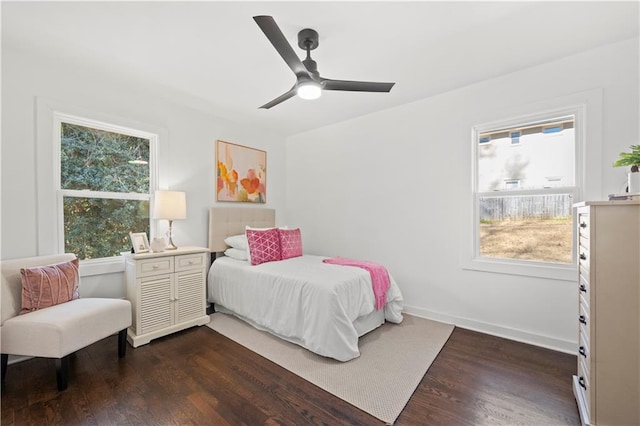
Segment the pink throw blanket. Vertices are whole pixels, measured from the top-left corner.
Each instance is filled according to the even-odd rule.
[[[338,257],[324,259],[323,262],[326,263],[347,266],[352,266],[361,268],[366,270],[371,274],[372,286],[375,298],[375,309],[378,310],[384,307],[386,300],[386,293],[390,286],[390,280],[388,272],[385,267],[375,262],[361,261]]]

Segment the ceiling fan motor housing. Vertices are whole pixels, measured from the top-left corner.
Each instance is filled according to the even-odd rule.
[[[298,34],[298,45],[301,49],[305,50],[313,50],[317,48],[319,44],[319,38],[318,34],[315,30],[307,28],[302,30]]]

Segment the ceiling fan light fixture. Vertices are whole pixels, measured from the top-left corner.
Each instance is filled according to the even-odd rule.
[[[320,97],[322,90],[320,86],[317,82],[311,81],[305,81],[307,82],[302,82],[298,85],[296,90],[299,97],[303,99],[310,100],[316,99]]]
[[[336,91],[365,92],[389,92],[395,83],[339,80],[324,78],[319,74],[317,64],[311,57],[310,51],[318,47],[319,34],[314,29],[306,28],[298,32],[298,47],[306,51],[306,58],[301,61],[280,29],[272,16],[261,15],[252,17],[256,23],[296,77],[296,84],[285,93],[260,107],[262,109],[269,109],[297,95],[304,99],[316,99],[321,96],[321,92],[325,90]]]

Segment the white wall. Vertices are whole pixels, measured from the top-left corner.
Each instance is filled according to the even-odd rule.
[[[56,105],[63,105],[98,116],[93,118],[111,117],[128,123],[135,122],[149,128],[160,129],[169,139],[161,143],[160,161],[167,166],[162,171],[161,181],[167,188],[187,191],[187,219],[174,222],[175,241],[179,245],[207,246],[208,208],[215,203],[215,140],[220,139],[262,149],[268,152],[267,207],[282,210],[284,206],[285,154],[283,137],[260,129],[248,128],[172,102],[161,96],[162,92],[145,91],[125,79],[104,76],[97,70],[86,68],[81,64],[15,50],[3,45],[2,54],[2,162],[1,259],[7,259],[46,254],[54,250],[46,229],[38,229],[37,213],[38,209],[37,179],[36,158],[37,150],[48,147],[37,147],[36,126],[37,103],[43,99]],[[82,278],[82,295],[123,297],[124,293],[122,273]],[[166,221],[159,221],[158,232],[163,235],[167,227]]]
[[[610,167],[619,152],[639,142],[638,42],[636,38],[388,110],[294,136],[287,139],[286,224],[302,227],[305,252],[326,255],[339,255],[383,262],[404,292],[406,311],[483,331],[566,351],[574,351],[577,338],[576,283],[569,281],[474,271],[461,268],[461,254],[468,239],[462,233],[470,212],[471,126],[510,117],[537,103],[545,104],[554,99],[594,91],[602,94],[602,136],[597,130],[587,135],[585,195],[602,199],[609,193],[620,192],[625,180],[625,170]],[[599,106],[589,105],[591,114],[600,115]]]

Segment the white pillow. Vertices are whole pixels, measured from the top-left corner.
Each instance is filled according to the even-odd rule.
[[[230,248],[224,251],[225,256],[235,259],[245,261],[249,260],[248,254],[247,250],[238,249],[234,248]]]
[[[225,238],[224,242],[229,246],[232,248],[243,250],[248,250],[248,243],[247,238],[245,234],[242,234],[238,235],[230,236],[226,238]]]

